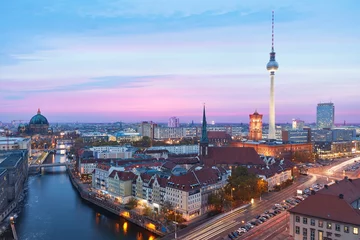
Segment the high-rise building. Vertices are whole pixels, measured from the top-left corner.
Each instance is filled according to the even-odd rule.
[[[174,117],[169,118],[168,123],[168,127],[180,127],[179,118],[178,118],[174,116]]]
[[[326,128],[332,128],[334,125],[335,108],[333,103],[319,103],[317,106],[317,117],[316,121],[317,125],[317,128],[321,129]]]
[[[146,136],[152,139],[154,138],[154,130],[157,125],[157,124],[151,121],[149,122],[145,121],[141,123],[138,129],[138,131],[142,136]]]
[[[249,128],[249,132],[248,139],[251,140],[258,141],[262,139],[262,119],[263,115],[258,113],[256,110],[254,113],[249,115],[250,119]]]
[[[292,129],[295,130],[303,130],[304,126],[304,121],[299,119],[293,119],[292,122]]]
[[[269,130],[268,139],[276,139],[275,118],[275,108],[274,87],[274,83],[275,73],[278,69],[279,66],[275,59],[274,42],[274,11],[272,11],[272,48],[270,54],[270,59],[266,66],[267,69],[270,73],[270,82],[271,80],[270,87],[270,92],[269,113]]]

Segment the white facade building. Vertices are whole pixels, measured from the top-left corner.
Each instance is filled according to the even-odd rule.
[[[170,145],[168,146],[161,146],[151,147],[147,149],[150,150],[169,150],[167,151],[171,154],[197,154],[199,151],[199,145]]]

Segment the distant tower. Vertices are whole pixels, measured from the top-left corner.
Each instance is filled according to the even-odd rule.
[[[272,11],[272,48],[270,54],[270,59],[266,67],[267,69],[270,73],[270,78],[271,82],[270,87],[270,94],[269,115],[269,132],[268,139],[276,139],[275,120],[275,109],[274,88],[274,83],[275,73],[278,69],[279,66],[275,59],[274,44],[274,11]]]
[[[258,113],[256,110],[254,113],[249,115],[250,117],[249,130],[249,134],[248,136],[249,140],[258,141],[262,139],[262,119],[263,115]]]
[[[180,127],[179,118],[178,118],[174,116],[174,117],[169,118],[168,123],[168,127]]]
[[[202,136],[200,142],[199,155],[202,156],[207,156],[208,154],[208,149],[209,141],[207,131],[207,125],[205,109],[205,105],[204,103],[203,112],[202,129]]]

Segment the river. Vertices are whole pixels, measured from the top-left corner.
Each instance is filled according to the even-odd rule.
[[[109,239],[138,240],[153,240],[156,236],[152,233],[145,230],[130,222],[128,222],[122,218],[93,205],[81,199],[76,190],[72,186],[64,167],[53,167],[44,169],[39,175],[29,177],[28,182],[28,190],[23,207],[16,221],[16,228],[18,236],[20,240],[57,240],[88,239],[105,240]],[[65,155],[49,155],[47,162],[63,162],[66,160]],[[12,234],[8,233],[5,239],[11,239]]]

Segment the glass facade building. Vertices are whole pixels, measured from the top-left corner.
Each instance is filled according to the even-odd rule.
[[[333,103],[319,103],[317,106],[317,128],[321,129],[326,128],[332,128],[334,125],[334,118],[335,108]]]

